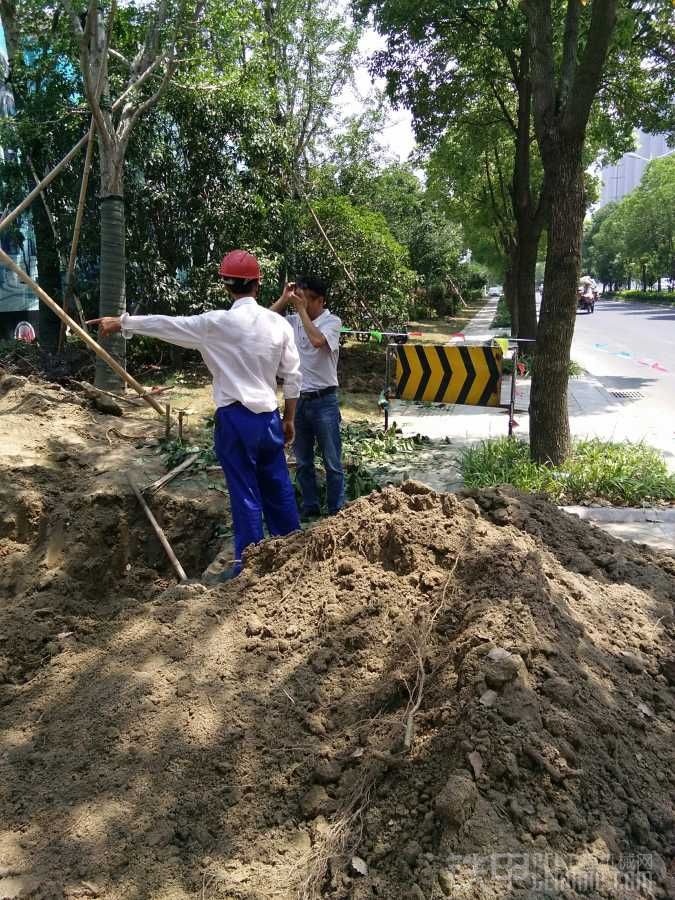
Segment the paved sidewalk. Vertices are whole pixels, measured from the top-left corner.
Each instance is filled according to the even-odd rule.
[[[675,553],[675,508],[645,508],[592,507],[568,506],[563,508],[566,512],[572,513],[589,522],[618,538],[643,543],[658,549]]]
[[[489,340],[496,334],[504,333],[504,329],[493,329],[492,323],[496,313],[499,298],[489,298],[486,303],[473,317],[463,330],[466,340],[472,342],[483,342]],[[458,342],[457,338],[449,342]]]

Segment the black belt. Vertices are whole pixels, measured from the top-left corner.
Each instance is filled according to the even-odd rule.
[[[301,391],[300,396],[301,399],[317,399],[323,396],[335,393],[337,389],[335,386],[332,386],[321,389],[314,391]]]

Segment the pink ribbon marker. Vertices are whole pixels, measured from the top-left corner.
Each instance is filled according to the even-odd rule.
[[[653,364],[650,367],[660,372],[662,372],[667,373],[668,371],[665,367],[660,364],[660,363],[657,362]]]

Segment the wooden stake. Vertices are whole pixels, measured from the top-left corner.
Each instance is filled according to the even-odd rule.
[[[167,440],[170,438],[171,428],[171,408],[170,404],[166,404],[164,412],[165,418],[165,437]]]
[[[128,480],[131,487],[160,541],[165,552],[176,572],[181,582],[186,582],[188,579],[186,574],[170,545],[163,530],[157,521],[141,493],[129,474],[127,473]]]
[[[187,457],[184,461],[164,475],[154,481],[143,489],[142,493],[146,495],[150,495],[156,492],[176,477],[182,472],[189,468],[197,459],[201,455],[201,451],[197,451]]]
[[[25,284],[63,321],[103,360],[152,407],[163,417],[166,411],[157,400],[148,392],[102,347],[59,306],[24,270],[20,268],[8,254],[0,248],[0,262],[16,274],[19,279]]]
[[[182,442],[183,436],[183,421],[185,414],[185,410],[178,410],[178,437]]]
[[[25,211],[42,192],[70,162],[89,139],[89,135],[85,134],[69,152],[38,184],[17,207],[0,221],[0,232],[6,229],[21,213]]]

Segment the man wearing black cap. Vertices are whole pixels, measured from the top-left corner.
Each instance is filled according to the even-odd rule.
[[[303,276],[294,283],[287,284],[281,297],[270,309],[283,314],[290,303],[296,311],[286,318],[292,326],[300,358],[302,386],[295,419],[296,430],[294,448],[297,467],[297,476],[303,500],[302,514],[305,521],[318,516],[320,512],[314,461],[315,443],[319,448],[326,471],[326,489],[328,513],[333,515],[345,504],[344,477],[341,457],[340,414],[337,392],[338,383],[337,372],[341,320],[325,307],[327,284],[319,278]]]

